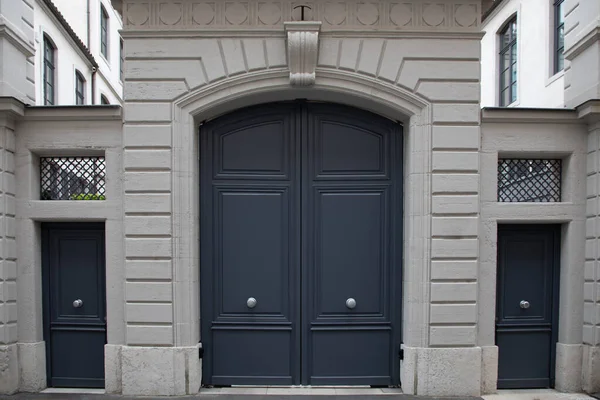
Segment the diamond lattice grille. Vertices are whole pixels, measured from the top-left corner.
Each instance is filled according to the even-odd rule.
[[[105,200],[105,157],[40,157],[41,196],[41,200]]]
[[[500,159],[498,163],[498,202],[561,202],[561,177],[562,163],[560,159]]]

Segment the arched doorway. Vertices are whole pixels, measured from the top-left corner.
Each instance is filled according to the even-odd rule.
[[[293,385],[399,385],[399,369],[402,251],[402,129],[400,125],[377,115],[346,106],[307,102],[286,102],[260,105],[234,112],[204,124],[200,132],[201,326],[204,351],[202,383],[218,385]]]

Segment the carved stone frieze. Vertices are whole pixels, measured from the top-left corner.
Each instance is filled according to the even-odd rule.
[[[188,30],[240,30],[251,29],[282,30],[285,21],[322,21],[322,31],[366,30],[409,31],[437,31],[468,32],[480,30],[480,2],[475,0],[226,0],[122,0],[123,18],[126,30],[156,30],[165,29]]]
[[[294,86],[310,86],[315,83],[315,72],[317,64],[319,46],[318,41],[321,22],[285,22],[285,29],[287,36],[287,44],[288,60],[290,71],[290,84]]]

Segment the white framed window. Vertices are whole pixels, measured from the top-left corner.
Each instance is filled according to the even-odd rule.
[[[81,71],[76,70],[75,75],[75,95],[76,105],[84,105],[85,103],[85,79],[81,73],[79,72]]]
[[[555,74],[563,70],[564,68],[564,0],[555,0],[553,5],[554,11],[554,27],[553,31],[554,35],[554,44],[553,48],[554,52],[553,57],[554,63],[554,67],[553,69]]]
[[[499,106],[504,107],[514,103],[517,99],[517,60],[518,56],[517,37],[517,17],[515,16],[504,25],[499,34],[500,46],[499,58],[500,62],[499,87]]]
[[[55,77],[56,71],[55,62],[57,49],[52,40],[46,35],[44,35],[43,46],[44,46],[43,55],[44,59],[43,60],[43,89],[44,105],[54,105],[56,101],[56,90]]]
[[[109,46],[108,40],[109,20],[109,16],[104,6],[101,4],[100,23],[100,43],[101,53],[108,61],[108,44]]]

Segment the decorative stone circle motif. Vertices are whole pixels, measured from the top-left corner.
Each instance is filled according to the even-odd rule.
[[[379,19],[379,9],[375,4],[371,3],[360,3],[357,8],[357,12],[356,14],[358,22],[364,25],[374,25]]]
[[[265,25],[274,25],[280,22],[282,14],[280,6],[274,3],[260,3],[258,10],[258,16],[259,22]]]
[[[457,24],[463,27],[468,27],[472,26],[476,23],[477,19],[477,9],[475,5],[471,5],[463,4],[456,7],[454,15],[455,15],[455,20]]]
[[[192,29],[230,28],[235,29],[254,26],[277,30],[286,21],[308,21],[321,20],[325,30],[338,30],[342,28],[378,27],[389,30],[408,29],[427,30],[440,28],[455,31],[469,30],[480,25],[479,16],[480,8],[476,0],[298,0],[142,0],[138,1],[128,0],[124,3],[124,24],[135,29],[171,28]],[[304,18],[300,17],[304,10]]]
[[[445,17],[445,7],[440,4],[429,4],[424,6],[423,13],[423,21],[426,25],[433,26],[437,26],[441,25],[444,21]]]
[[[346,20],[346,7],[345,3],[338,2],[326,4],[324,11],[324,17],[325,21],[331,25],[337,26],[338,25],[342,25]]]
[[[128,19],[129,24],[136,26],[140,26],[144,25],[148,22],[149,18],[149,8],[147,4],[129,4],[127,9],[127,13]]]
[[[226,3],[225,8],[225,17],[227,22],[233,25],[240,25],[244,23],[248,20],[248,7],[247,3]]]
[[[407,26],[412,20],[413,11],[411,6],[406,4],[396,4],[391,7],[390,13],[390,19],[393,24],[399,27]]]
[[[181,19],[182,15],[182,7],[181,3],[160,3],[160,12],[159,17],[161,22],[166,25],[174,25],[178,23]]]
[[[214,22],[215,16],[214,4],[203,3],[193,4],[192,15],[192,19],[195,24],[202,25],[209,25]]]

